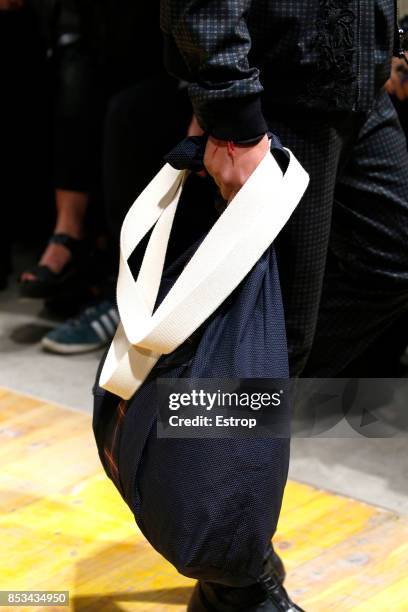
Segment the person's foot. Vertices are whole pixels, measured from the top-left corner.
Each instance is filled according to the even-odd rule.
[[[292,601],[283,585],[286,576],[286,572],[282,561],[272,548],[265,562],[263,574],[259,577],[259,582],[267,596],[264,603],[265,607],[254,608],[253,612],[262,612],[271,612],[275,610],[279,612],[304,612],[304,610],[298,606]],[[252,610],[247,612],[252,612]]]
[[[20,280],[23,284],[34,283],[42,280],[42,276],[41,272],[48,271],[54,278],[58,278],[69,265],[75,257],[77,251],[83,240],[84,224],[84,219],[88,205],[89,197],[87,193],[75,191],[56,189],[55,193],[56,213],[56,223],[55,228],[48,245],[42,255],[40,260],[35,268],[26,271],[21,275]]]
[[[46,267],[55,274],[59,274],[63,269],[72,259],[72,252],[65,245],[51,242],[47,246],[40,259],[38,265]],[[30,281],[36,281],[38,278],[33,270],[27,270],[21,274],[21,282]]]
[[[279,557],[272,548],[268,552],[264,566],[264,571],[257,583],[247,587],[230,587],[206,581],[197,582],[187,608],[187,612],[300,612],[305,612],[291,601],[283,585],[286,574],[284,566]]]
[[[42,340],[42,348],[53,353],[64,354],[75,354],[93,351],[104,347],[111,341],[115,333],[119,320],[119,316],[116,308],[112,302],[108,301],[103,301],[95,305],[86,309],[76,318],[70,319],[47,334]]]
[[[277,608],[273,607],[270,609],[265,607],[266,603],[265,593],[257,584],[247,587],[230,587],[206,581],[198,581],[195,586],[187,607],[187,612],[258,612],[258,610],[264,612],[278,612]]]
[[[61,288],[69,282],[81,274],[79,262],[82,261],[84,253],[84,242],[67,234],[61,233],[55,233],[51,237],[48,245],[39,263],[30,270],[23,272],[20,277],[20,292],[23,297],[39,298],[46,299],[50,298],[61,292]]]

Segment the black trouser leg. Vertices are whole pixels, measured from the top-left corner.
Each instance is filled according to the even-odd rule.
[[[277,251],[284,304],[287,330],[291,376],[299,375],[302,371],[310,353],[314,337],[326,263],[332,216],[333,201],[338,169],[345,163],[357,134],[362,118],[348,115],[336,119],[318,116],[308,113],[285,119],[272,112],[268,122],[271,130],[278,135],[285,146],[291,149],[310,175],[310,184],[306,193],[291,219],[277,240]]]
[[[375,109],[368,118],[360,133],[349,161],[337,180],[330,245],[330,254],[323,284],[323,291],[313,349],[304,374],[310,376],[334,376],[363,351],[389,326],[408,310],[408,158],[405,139],[393,106],[388,96],[384,94],[379,99]]]

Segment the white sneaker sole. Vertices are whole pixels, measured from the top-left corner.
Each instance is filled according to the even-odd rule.
[[[77,354],[91,352],[105,347],[109,342],[102,343],[86,344],[65,344],[59,343],[51,339],[44,337],[41,342],[42,347],[45,351],[64,355]]]

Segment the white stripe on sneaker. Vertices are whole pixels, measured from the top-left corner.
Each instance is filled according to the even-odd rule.
[[[116,327],[111,320],[107,314],[103,314],[100,318],[105,328],[112,338],[116,330]]]
[[[106,342],[108,341],[108,336],[106,332],[102,326],[98,321],[93,321],[92,320],[91,325],[95,332],[97,334],[101,341]]]
[[[109,310],[108,314],[114,322],[116,326],[119,324],[119,316],[118,311],[114,308],[113,308]]]

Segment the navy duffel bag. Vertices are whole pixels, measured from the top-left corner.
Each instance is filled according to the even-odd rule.
[[[158,379],[219,379],[288,378],[288,367],[284,317],[277,266],[272,242],[300,200],[309,178],[290,152],[284,152],[289,156],[285,173],[272,154],[267,156],[232,202],[209,229],[207,220],[213,216],[213,201],[193,201],[194,190],[187,171],[163,168],[172,175],[167,182],[160,178],[168,197],[149,186],[130,212],[135,218],[124,222],[121,240],[122,261],[118,284],[118,302],[121,324],[109,352],[100,365],[94,390],[93,428],[102,465],[134,515],[138,525],[149,542],[185,576],[242,586],[255,582],[261,572],[264,556],[277,525],[288,468],[289,437],[164,438],[157,435],[158,403]],[[195,244],[185,244],[169,266],[162,252],[159,256],[153,242],[174,243],[174,236],[190,233],[186,221],[197,203],[195,232],[202,218],[202,236],[195,235]],[[135,245],[149,232],[149,242],[135,282],[129,263]],[[159,210],[138,225],[146,199],[160,201]],[[186,167],[197,154],[197,141],[190,141],[192,155],[184,160],[178,148],[174,164]],[[164,213],[176,200],[174,216],[159,228]],[[236,203],[237,207],[222,229],[220,222]],[[201,273],[204,283],[191,282]],[[235,224],[237,214],[242,215],[242,224]],[[143,298],[129,304],[135,294]]]

